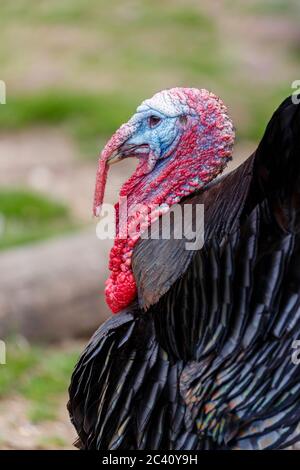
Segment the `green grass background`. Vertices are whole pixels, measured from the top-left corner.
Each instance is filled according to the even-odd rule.
[[[41,0],[1,0],[0,24],[2,37],[0,44],[1,78],[7,82],[7,104],[0,107],[0,132],[13,132],[45,126],[60,127],[77,142],[82,159],[93,160],[109,135],[131,115],[139,102],[159,89],[177,85],[207,87],[221,95],[236,117],[237,141],[258,141],[272,112],[284,97],[291,92],[289,81],[282,81],[282,77],[272,76],[266,81],[251,79],[241,73],[242,66],[227,47],[218,17],[223,13],[206,8],[209,2],[182,1],[128,0],[121,2],[114,0],[53,0],[49,2]],[[49,200],[49,205],[58,215],[46,211],[48,219],[25,220],[10,212],[0,240],[0,250],[61,232],[64,219],[66,229],[72,224],[66,206],[62,215],[60,204]],[[250,14],[260,19],[267,16],[292,18],[299,14],[299,4],[296,0],[250,1],[224,0],[227,14],[247,18]],[[22,195],[9,189],[6,195],[16,201],[15,207],[24,206],[24,210],[36,203],[37,209],[46,203],[44,199],[23,189]],[[299,44],[295,41],[286,52],[292,65],[299,64]],[[3,188],[0,197],[0,215],[6,219],[5,192]],[[56,77],[58,67],[60,74]]]
[[[7,104],[0,107],[0,135],[10,134],[11,138],[21,131],[39,132],[41,126],[59,128],[76,142],[82,162],[93,162],[104,142],[119,125],[130,117],[141,100],[150,96],[159,89],[175,86],[206,87],[221,95],[234,117],[238,142],[258,142],[272,112],[291,91],[290,85],[300,64],[300,42],[296,38],[285,45],[281,74],[266,76],[249,76],[244,73],[243,59],[248,59],[249,49],[239,55],[239,35],[230,42],[222,30],[222,11],[210,10],[210,1],[201,2],[190,0],[127,0],[121,1],[87,0],[1,0],[0,15],[1,40],[0,45],[0,78],[7,82]],[[79,348],[71,347],[67,351],[28,345],[11,338],[7,347],[9,367],[0,367],[0,399],[8,398],[13,394],[20,394],[29,401],[28,419],[34,422],[57,419],[57,405],[68,384],[71,371],[78,356]],[[36,193],[25,187],[0,187],[0,251],[50,237],[78,227],[78,223],[73,218],[69,207],[47,196]],[[275,23],[280,17],[285,23],[299,18],[299,0],[278,0],[250,1],[224,0],[223,5],[228,17],[234,17],[238,23],[250,17],[255,18],[253,25],[262,31],[265,20],[271,17]],[[59,436],[45,436],[45,447],[49,444],[59,447],[64,445]],[[250,29],[247,33],[254,40],[252,54],[258,53],[259,43],[255,43],[256,31]],[[269,43],[270,57],[279,55],[278,44]]]

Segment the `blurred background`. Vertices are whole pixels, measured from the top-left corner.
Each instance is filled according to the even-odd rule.
[[[296,0],[121,0],[13,0],[1,0],[0,79],[6,82],[8,103],[0,106],[0,339],[6,342],[6,365],[0,365],[0,449],[72,448],[74,434],[66,413],[67,389],[72,369],[88,337],[107,316],[102,294],[110,242],[104,243],[97,240],[91,210],[97,156],[105,141],[120,124],[129,118],[141,100],[164,88],[175,86],[205,87],[220,95],[228,106],[237,130],[237,140],[232,167],[237,165],[254,150],[271,115],[282,99],[291,93],[291,83],[300,77],[300,3]],[[127,161],[112,168],[105,201],[115,201],[121,184],[133,170]]]

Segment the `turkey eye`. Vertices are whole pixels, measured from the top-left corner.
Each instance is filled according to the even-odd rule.
[[[156,126],[160,123],[161,120],[162,119],[157,116],[153,116],[155,115],[149,117],[149,126],[152,128]]]

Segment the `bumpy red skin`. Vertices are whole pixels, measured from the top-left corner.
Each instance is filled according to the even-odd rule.
[[[202,188],[223,170],[231,156],[234,134],[233,128],[225,107],[219,98],[205,90],[176,88],[169,91],[173,99],[189,107],[191,114],[197,115],[198,119],[193,118],[189,120],[177,146],[173,153],[166,161],[158,175],[144,174],[143,167],[146,163],[141,162],[136,171],[123,186],[120,192],[120,196],[127,196],[128,209],[137,203],[147,205],[149,209],[164,203],[171,206],[184,197]],[[131,261],[133,249],[139,237],[132,238],[128,237],[124,239],[117,235],[112,249],[110,253],[109,266],[111,274],[106,283],[105,293],[107,302],[113,313],[117,313],[129,305],[137,297],[137,289],[132,270]],[[108,143],[100,158],[95,196],[95,207],[99,206],[102,202],[107,171],[106,159],[119,144],[124,142],[130,132],[130,121],[127,125],[122,126]],[[161,215],[162,211],[157,211],[154,215],[154,219],[144,218],[142,214],[135,212],[127,218],[127,226],[141,222],[144,228],[155,220]],[[118,203],[115,209],[118,215]]]

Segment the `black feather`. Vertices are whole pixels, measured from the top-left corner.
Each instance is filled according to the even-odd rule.
[[[205,243],[201,250],[192,252],[185,249],[185,240],[140,240],[134,251],[133,266],[138,289],[138,302],[103,325],[93,337],[75,368],[70,387],[69,413],[79,435],[78,446],[88,449],[282,449],[300,439],[300,366],[292,363],[293,342],[300,337],[300,107],[287,98],[273,115],[257,151],[239,168],[208,186],[205,190],[182,202],[190,204],[205,204]]]

